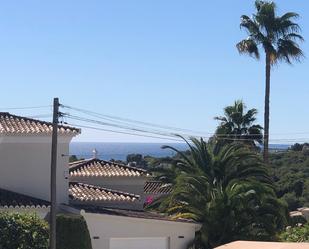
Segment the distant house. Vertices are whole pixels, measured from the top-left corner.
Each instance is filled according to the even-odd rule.
[[[159,214],[144,211],[142,207],[145,199],[150,194],[159,195],[160,183],[149,182],[149,176],[145,170],[100,160],[95,158],[69,164],[68,159],[70,142],[73,137],[80,134],[80,130],[72,127],[58,126],[57,179],[57,200],[60,210],[83,215],[88,225],[92,241],[93,249],[186,249],[188,243],[194,239],[195,232],[200,229],[200,225],[190,220],[178,220]],[[0,113],[0,211],[36,212],[42,217],[46,216],[49,209],[50,189],[50,163],[52,123],[17,116],[7,113]]]
[[[99,186],[108,191],[119,191],[128,196],[131,194],[135,196],[133,202],[119,203],[123,207],[139,210],[143,210],[145,203],[149,199],[153,200],[168,195],[171,191],[171,186],[161,182],[152,180],[152,177],[148,174],[146,170],[118,163],[103,160],[95,158],[82,160],[69,163],[69,181]],[[107,203],[102,199],[96,203],[102,202]],[[120,205],[115,203],[114,207],[118,207]]]

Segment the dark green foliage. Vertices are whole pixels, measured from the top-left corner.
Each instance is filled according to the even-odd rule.
[[[309,155],[307,155],[297,149],[296,151],[292,150],[287,151],[278,153],[270,153],[270,169],[271,175],[275,182],[277,196],[281,198],[287,202],[290,211],[296,210],[298,207],[307,206],[309,205]]]
[[[299,227],[292,227],[285,230],[287,231],[282,232],[279,237],[281,241],[290,242],[309,242],[309,223]]]
[[[269,55],[270,62],[272,65],[280,61],[283,61],[291,64],[293,60],[299,60],[303,57],[303,53],[298,44],[299,41],[303,41],[303,38],[300,34],[300,27],[295,21],[299,16],[297,13],[289,12],[281,16],[277,16],[277,5],[272,1],[267,1],[255,0],[256,13],[251,17],[244,15],[241,16],[241,20],[240,27],[246,30],[249,36],[237,44],[237,48],[240,53],[246,53],[258,59],[260,54],[259,47],[263,49],[265,53]]]
[[[85,221],[82,216],[71,215],[65,214],[67,215],[57,215],[57,249],[91,249],[91,241],[87,225]]]
[[[73,162],[81,160],[84,160],[84,158],[79,158],[75,155],[71,155],[69,158],[69,162]]]
[[[0,249],[48,249],[49,242],[48,223],[34,214],[28,214],[12,213],[0,212]],[[64,214],[57,216],[57,249],[92,249],[90,237],[86,222],[81,216]]]
[[[289,148],[293,151],[302,151],[303,147],[305,144],[302,144],[296,143]]]
[[[217,127],[216,132],[215,138],[222,144],[231,143],[235,141],[240,141],[257,149],[255,142],[262,145],[262,132],[263,128],[259,125],[255,124],[257,112],[257,109],[251,109],[246,112],[246,105],[240,100],[236,100],[233,105],[224,108],[224,116],[215,117],[216,120],[220,121],[220,125]]]
[[[49,238],[48,229],[48,224],[43,220],[33,214],[8,213],[4,212],[0,212],[0,249],[48,249],[48,236]]]
[[[164,146],[178,153],[177,157],[160,163],[155,171],[159,178],[171,183],[174,187],[171,195],[159,201],[159,210],[170,214],[177,218],[190,218],[203,224],[195,242],[196,248],[213,248],[219,245],[235,240],[274,240],[277,232],[283,228],[287,221],[287,210],[284,203],[277,198],[269,175],[261,160],[260,155],[241,144],[229,144],[223,147],[215,143],[207,143],[202,140],[193,139],[188,145],[190,149],[187,153],[183,153],[172,147]],[[158,205],[155,201],[154,206]]]
[[[147,167],[147,163],[143,156],[144,155],[138,154],[128,154],[126,158],[127,163],[134,163],[136,167],[145,168]]]
[[[294,216],[290,217],[289,221],[289,225],[293,227],[298,226],[300,224],[306,224],[307,222],[307,221],[304,216],[300,215],[298,216]]]

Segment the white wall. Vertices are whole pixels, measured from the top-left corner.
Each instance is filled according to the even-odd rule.
[[[92,240],[93,249],[110,249],[110,238],[136,238],[141,237],[145,238],[158,237],[166,237],[169,241],[169,249],[186,249],[188,244],[194,239],[195,231],[199,229],[200,225],[192,223],[188,223],[167,221],[150,219],[136,218],[101,214],[87,213],[81,212],[87,223]],[[92,239],[95,237],[99,237],[99,239]],[[183,238],[179,238],[179,236],[183,236]]]
[[[35,135],[23,136],[0,136],[0,167],[1,171],[0,178],[0,188],[9,190],[34,197],[49,201],[50,199],[50,169],[51,147],[51,136],[39,136]],[[61,156],[69,154],[69,143],[72,137],[66,136],[58,136],[58,142],[57,165],[57,203],[68,203],[68,179],[65,179],[65,172],[68,168],[68,156]]]

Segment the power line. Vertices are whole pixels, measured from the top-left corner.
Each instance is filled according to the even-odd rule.
[[[125,124],[121,121],[115,120],[108,118],[106,119],[104,114],[101,114],[94,112],[78,108],[67,106],[62,105],[62,107],[68,108],[72,110],[75,110],[82,113],[105,120],[109,120],[111,122],[107,122],[88,118],[69,114],[67,113],[62,113],[62,116],[67,118],[84,122],[96,124],[96,125],[112,127],[125,130],[126,131],[119,131],[103,129],[106,131],[126,134],[129,133],[130,135],[136,135],[138,131],[138,133],[142,133],[137,135],[148,137],[150,136],[143,133],[152,134],[151,137],[158,136],[162,137],[159,139],[165,139],[161,136],[179,140],[178,134],[173,133],[171,132],[159,130],[151,130],[146,127],[140,127],[132,126],[132,124]],[[242,138],[241,135],[229,134],[216,134],[212,135],[218,140],[237,141],[257,141],[257,138]],[[270,141],[275,142],[296,142],[302,140],[304,141],[309,140],[309,138],[278,138],[276,139],[270,139]],[[199,136],[190,134],[178,133],[182,136],[186,138],[192,138],[190,137],[208,139],[212,136]],[[261,136],[261,134],[244,134],[244,136],[252,136],[257,135]],[[138,121],[139,124],[144,123],[148,124],[150,123]],[[158,127],[163,127],[168,128],[165,126],[158,125]],[[177,128],[177,129],[186,130],[186,129]],[[118,118],[124,120],[129,120],[127,119]]]
[[[136,132],[148,133],[162,136],[175,137],[176,137],[176,134],[165,133],[161,132],[148,130],[144,129],[138,129],[134,127],[125,126],[117,124],[109,123],[91,119],[81,117],[73,115],[67,114],[63,114],[63,116],[68,118],[71,119],[85,122],[92,123],[104,126],[106,126],[123,129],[128,130],[130,130]]]
[[[136,136],[147,137],[159,139],[169,140],[174,141],[183,142],[182,140],[171,138],[161,137],[148,135],[142,134],[133,133],[122,131],[118,131],[109,129],[105,129],[96,127],[83,125],[70,123],[66,122],[64,122],[64,124],[71,125],[77,127],[91,129],[101,131],[116,133],[123,134],[131,135]]]
[[[206,137],[209,138],[213,136],[219,137],[234,138],[232,137],[236,135],[230,134],[214,134],[214,133],[198,131],[176,127],[168,126],[141,121],[136,120],[132,119],[118,117],[116,116],[99,113],[91,111],[66,105],[61,105],[61,107],[73,110],[79,112],[83,113],[90,116],[113,122],[122,123],[126,125],[129,125],[133,123],[138,124],[145,125],[150,127],[154,127],[167,130],[172,130],[172,133],[175,133],[175,131],[189,132],[190,133],[202,135],[202,137]],[[287,132],[285,133],[271,133],[272,136],[277,135],[299,134],[309,134],[309,132]],[[258,136],[263,134],[248,134],[251,136]],[[188,134],[180,133],[186,136],[192,136],[192,134]],[[136,127],[142,129],[145,127]],[[206,136],[201,134],[207,134]]]
[[[119,120],[123,122],[135,123],[153,127],[170,130],[172,129],[174,131],[176,130],[184,132],[189,132],[199,134],[206,134],[205,132],[197,131],[189,129],[180,128],[176,127],[168,126],[157,124],[141,121],[125,118],[115,116],[104,114],[99,113],[88,110],[83,109],[70,106],[66,105],[61,105],[61,107],[62,107],[80,112],[94,117],[111,120],[115,120],[119,122]],[[213,133],[209,133],[207,134],[211,134]]]
[[[171,139],[177,141],[181,141],[178,139],[175,140],[175,138],[178,138],[176,134],[165,133],[147,130],[145,129],[138,129],[126,126],[110,123],[100,121],[86,118],[68,114],[63,114],[64,117],[75,120],[91,123],[98,125],[106,126],[123,129],[135,132],[144,133],[148,133],[153,134],[158,136],[133,133],[132,132],[111,130],[112,129],[103,129],[95,127],[85,126],[83,127],[87,128],[98,129],[105,131],[125,134],[142,136],[146,137],[150,137],[162,139]],[[222,137],[216,138],[220,140],[235,141],[256,141],[256,139],[252,138],[242,138]],[[283,138],[279,139],[270,139],[270,141],[283,142],[291,142],[295,141],[304,140],[304,141],[309,140],[309,138],[302,138],[294,139],[288,138],[286,139]],[[183,137],[187,138],[194,137],[199,139],[199,136],[189,135]],[[203,137],[201,138],[207,139],[210,137]],[[161,136],[167,137],[169,138],[164,138]],[[76,126],[80,126],[82,125],[78,125]],[[162,137],[157,137],[160,136]]]
[[[0,110],[19,110],[34,109],[39,109],[46,108],[50,108],[53,106],[49,105],[45,105],[47,106],[37,106],[21,107],[14,107],[4,108],[0,108]]]

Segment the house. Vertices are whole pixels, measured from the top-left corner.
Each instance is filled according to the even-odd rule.
[[[98,159],[94,157],[94,158],[73,162],[69,164],[69,181],[72,183],[76,182],[80,183],[89,184],[95,186],[99,186],[108,190],[120,191],[128,196],[130,193],[135,196],[134,202],[127,202],[126,206],[130,204],[130,209],[143,210],[145,203],[150,200],[152,201],[163,196],[168,195],[171,191],[171,186],[158,181],[154,181],[147,171],[143,169],[122,164]],[[123,207],[125,205],[119,204]],[[103,199],[102,202],[106,203]]]
[[[51,144],[52,124],[47,122],[32,119],[18,116],[3,112],[0,112],[0,163],[1,167],[0,182],[0,188],[23,194],[29,196],[47,201],[50,201],[50,176]],[[68,165],[69,144],[73,137],[79,134],[81,130],[71,127],[63,126],[59,126],[58,131],[57,175],[57,203],[69,203],[68,193],[69,184],[67,164]]]
[[[308,222],[309,218],[309,208],[307,207],[300,207],[302,208],[298,208],[297,211],[292,211],[289,213],[290,217],[302,217],[306,219]]]
[[[111,190],[117,191],[125,195],[129,198],[130,192],[134,197],[134,201],[127,202],[127,206],[130,203],[130,209],[137,209],[142,210],[144,202],[143,196],[144,186],[149,176],[145,170],[117,163],[102,160],[95,158],[90,159],[78,161],[69,164],[69,182],[76,182],[98,186],[108,191]],[[100,201],[104,202],[104,198]]]
[[[189,220],[179,220],[159,214],[144,211],[142,207],[145,196],[144,190],[149,178],[146,171],[136,168],[104,161],[94,158],[77,162],[69,165],[68,159],[69,151],[69,142],[82,131],[73,127],[64,126],[60,125],[58,129],[57,176],[57,201],[59,205],[59,211],[81,214],[86,220],[91,236],[93,249],[186,249],[188,243],[194,239],[195,233],[200,229],[200,225]],[[0,164],[1,168],[0,181],[0,210],[23,212],[37,212],[41,217],[45,217],[49,209],[50,189],[50,163],[52,123],[18,116],[8,113],[0,113]]]
[[[237,241],[230,243],[214,248],[217,249],[249,249],[247,248],[254,249],[261,249],[259,248],[268,249],[309,249],[309,243],[291,243],[283,242],[285,243],[273,242],[266,242],[248,241]]]

